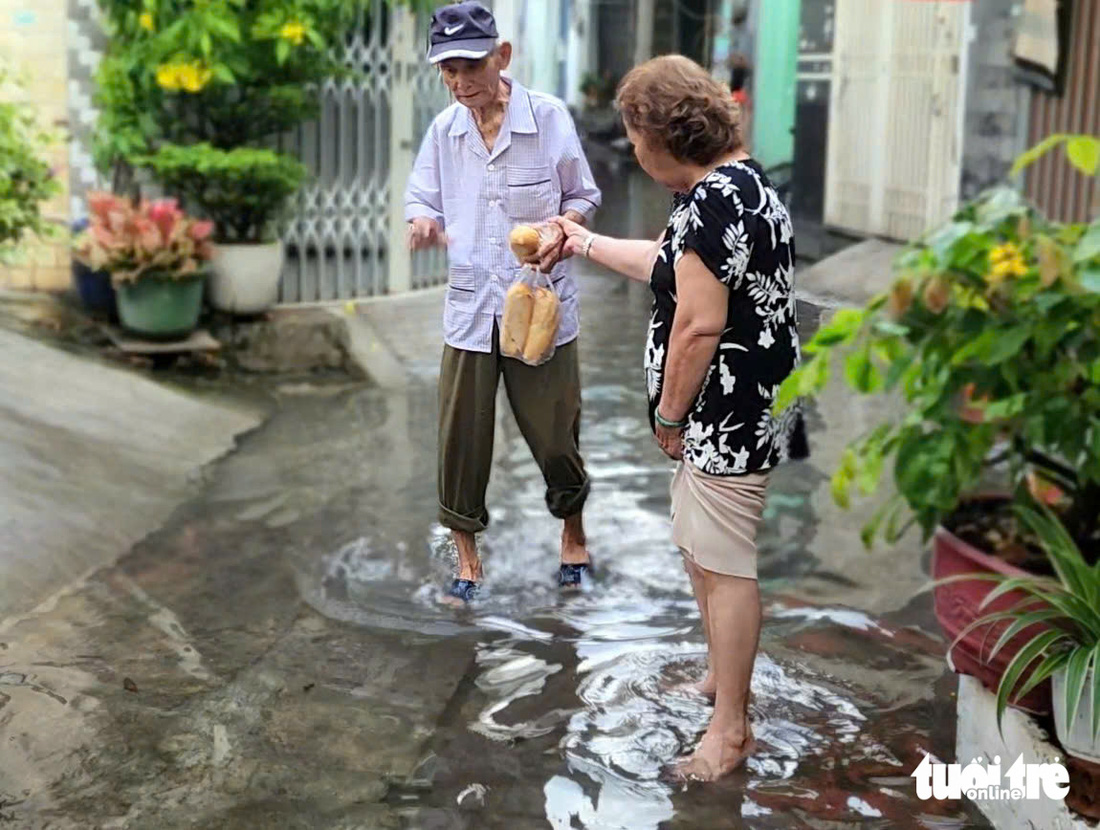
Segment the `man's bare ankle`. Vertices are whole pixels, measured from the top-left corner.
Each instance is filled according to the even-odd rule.
[[[476,566],[472,566],[464,564],[460,565],[458,579],[476,582],[480,582],[483,577],[483,572],[480,562]]]

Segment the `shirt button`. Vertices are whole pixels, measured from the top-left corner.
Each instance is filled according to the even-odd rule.
[[[495,170],[495,165],[491,163],[487,165],[487,170],[491,172]]]

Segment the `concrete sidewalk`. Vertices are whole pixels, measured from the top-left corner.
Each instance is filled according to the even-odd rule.
[[[234,448],[234,437],[261,424],[262,414],[254,408],[201,399],[132,373],[56,349],[0,328],[0,465],[4,470],[0,490],[0,621],[30,610],[48,596],[91,571],[117,559],[146,534],[162,525],[174,508],[195,492],[192,477],[202,466]]]
[[[796,285],[800,296],[820,306],[862,306],[875,296],[889,289],[894,281],[893,260],[904,249],[901,245],[877,239],[869,239],[838,252],[796,273]]]

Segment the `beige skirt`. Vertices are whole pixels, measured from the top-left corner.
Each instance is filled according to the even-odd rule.
[[[671,488],[672,512],[672,539],[684,555],[703,569],[717,573],[753,579],[757,578],[756,534],[762,519],[769,476],[765,473],[736,476],[714,476],[700,470],[691,464],[684,462],[677,469]]]

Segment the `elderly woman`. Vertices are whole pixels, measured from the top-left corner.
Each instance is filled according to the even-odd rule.
[[[709,670],[698,691],[715,698],[713,719],[693,755],[678,764],[682,776],[710,781],[736,769],[755,749],[747,705],[761,622],[755,539],[762,516],[770,471],[787,458],[807,455],[805,433],[797,406],[776,419],[771,410],[779,386],[799,362],[799,347],[793,290],[794,242],[789,214],[760,167],[743,149],[738,110],[727,89],[695,63],[679,55],[652,59],[629,73],[620,84],[618,103],[638,161],[644,171],[675,194],[667,228],[659,240],[622,240],[594,234],[567,219],[556,220],[566,232],[565,254],[583,256],[633,279],[648,282],[655,297],[644,358],[651,424],[661,449],[679,464],[672,485],[672,531],[694,588],[708,645]]]

